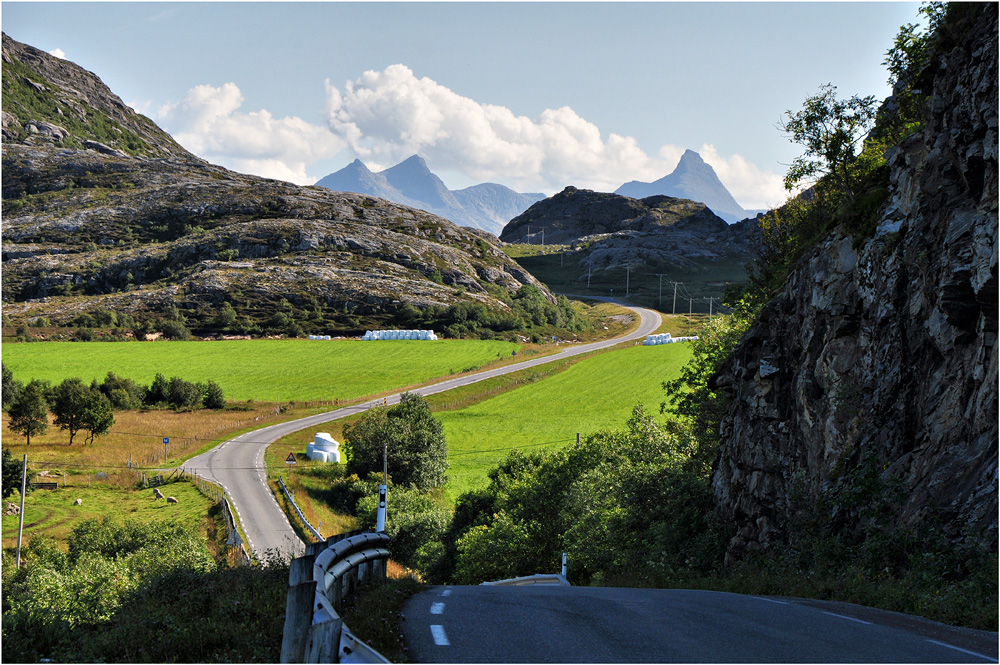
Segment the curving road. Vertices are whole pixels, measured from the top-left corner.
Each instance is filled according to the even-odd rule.
[[[267,484],[264,451],[269,443],[299,430],[318,426],[329,421],[357,414],[384,403],[398,404],[402,391],[385,398],[271,426],[240,435],[205,453],[187,460],[182,466],[185,471],[221,485],[226,491],[247,537],[249,549],[258,557],[270,550],[283,554],[302,555],[305,545],[294,531]],[[660,313],[604,298],[593,298],[613,302],[634,311],[641,319],[636,331],[611,340],[571,346],[558,353],[436,383],[409,391],[425,395],[442,392],[527,368],[556,361],[643,337],[655,331],[661,324]]]
[[[420,663],[771,663],[968,663],[997,662],[997,633],[958,628],[910,616],[848,604],[692,590],[535,586],[474,586],[434,587],[411,598],[404,608],[403,628],[410,660]]]

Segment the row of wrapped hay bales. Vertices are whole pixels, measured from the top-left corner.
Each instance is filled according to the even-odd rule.
[[[648,335],[642,344],[647,346],[689,341],[697,340],[698,336],[673,337],[668,333]]]
[[[362,338],[362,340],[437,340],[438,338],[432,330],[386,330],[374,331],[368,330]]]

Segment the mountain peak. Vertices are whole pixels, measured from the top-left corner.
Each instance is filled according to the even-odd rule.
[[[614,193],[637,199],[642,199],[650,196],[661,195],[687,199],[703,203],[719,216],[729,223],[734,223],[748,217],[747,213],[735,200],[719,179],[713,168],[695,151],[686,149],[673,172],[651,183],[633,181],[625,184],[618,188]]]

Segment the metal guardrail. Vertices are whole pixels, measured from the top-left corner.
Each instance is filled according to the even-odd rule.
[[[371,579],[385,579],[389,551],[384,548],[391,538],[383,533],[353,533],[330,537],[327,541],[308,545],[305,555],[291,561],[281,657],[281,663],[389,663],[382,655],[355,638],[337,613],[346,597],[354,593],[360,584]]]
[[[499,586],[520,586],[537,585],[560,586],[571,586],[564,576],[559,574],[537,574],[534,575],[489,582],[484,582],[480,585]]]
[[[279,475],[278,480],[279,485],[288,501],[301,521],[317,541],[323,542],[324,540],[320,532],[310,524],[295,502],[294,499],[280,477]]]

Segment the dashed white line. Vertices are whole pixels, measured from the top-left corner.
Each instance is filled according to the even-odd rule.
[[[440,595],[443,597],[446,597],[451,595],[452,591],[451,589],[444,589]]]
[[[836,617],[848,620],[867,625],[871,625],[871,622],[866,621],[852,617],[847,616],[830,612],[824,611],[825,614]]]
[[[430,625],[430,630],[433,638],[436,645],[441,646],[449,646],[450,643],[445,633],[443,625]]]
[[[996,659],[985,655],[958,647],[939,641],[927,638],[927,641],[939,646],[945,647],[951,649],[992,662],[996,662]]]
[[[431,604],[430,611],[431,615],[442,615],[445,608],[445,604],[440,602],[436,602]]]

